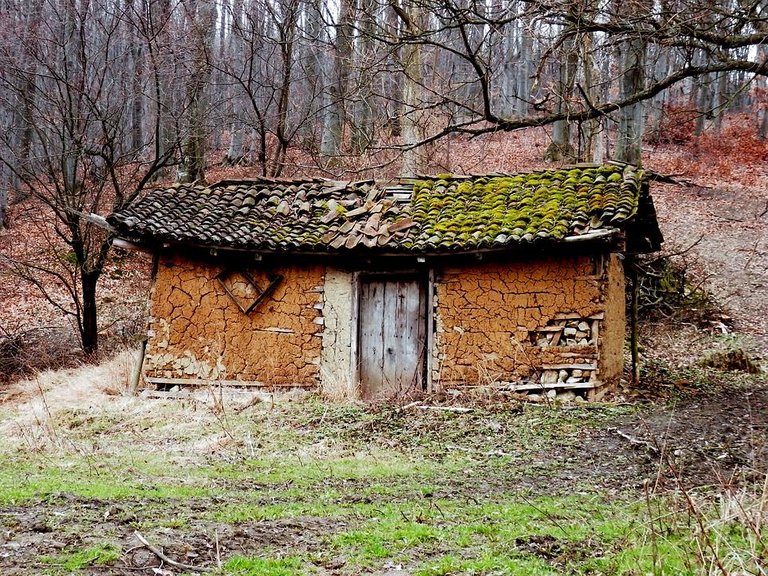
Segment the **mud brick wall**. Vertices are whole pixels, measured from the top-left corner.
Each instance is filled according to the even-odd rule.
[[[223,268],[193,262],[178,256],[161,259],[152,290],[149,325],[149,336],[143,370],[146,377],[209,381],[238,381],[269,386],[293,386],[314,387],[319,384],[319,369],[322,341],[322,287],[325,270],[320,266],[297,268],[278,268],[269,270],[284,277],[271,294],[267,295],[249,315],[244,314],[216,277]],[[245,301],[252,300],[246,285],[237,278],[230,280],[230,289]],[[265,284],[264,272],[257,269],[251,271],[260,286]]]
[[[481,264],[472,267],[448,268],[437,272],[434,297],[434,309],[436,328],[432,380],[437,387],[448,384],[486,384],[555,378],[553,382],[594,378],[604,382],[620,375],[624,328],[623,305],[623,274],[620,263],[615,256],[579,257]],[[547,330],[556,331],[558,323],[567,334],[554,345],[542,345],[542,337]],[[595,365],[597,370],[564,371],[560,366],[565,365]],[[603,366],[601,355],[609,362]]]

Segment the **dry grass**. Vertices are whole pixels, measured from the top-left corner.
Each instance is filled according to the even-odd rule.
[[[226,445],[242,442],[246,434],[241,434],[245,419],[237,417],[244,408],[264,400],[262,393],[216,388],[201,388],[172,399],[149,399],[146,394],[133,395],[131,391],[131,377],[137,365],[139,351],[127,350],[98,365],[85,365],[69,369],[44,371],[31,378],[12,383],[0,398],[0,436],[5,440],[0,450],[10,452],[21,449],[42,452],[98,450],[88,437],[89,431],[99,436],[129,434],[131,443],[140,449],[153,452],[162,451],[185,457],[193,457],[212,453]],[[88,425],[99,426],[99,430],[90,430]]]

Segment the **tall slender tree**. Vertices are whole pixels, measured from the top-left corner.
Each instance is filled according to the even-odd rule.
[[[213,43],[215,34],[216,8],[213,0],[188,0],[186,11],[189,68],[191,72],[187,78],[184,122],[185,131],[182,151],[183,155],[177,175],[179,182],[205,181],[205,158],[208,129],[206,122],[206,116],[212,68]]]

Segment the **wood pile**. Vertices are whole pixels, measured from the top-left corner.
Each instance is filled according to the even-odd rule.
[[[577,314],[558,314],[544,327],[531,332],[531,343],[538,347],[543,348],[569,346],[595,346],[599,335],[599,324],[604,315],[600,314],[584,318]]]

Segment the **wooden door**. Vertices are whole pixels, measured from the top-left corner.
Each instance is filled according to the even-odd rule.
[[[414,276],[374,277],[361,278],[359,312],[359,375],[363,398],[373,400],[407,396],[424,388],[426,347],[426,295],[425,282]]]

